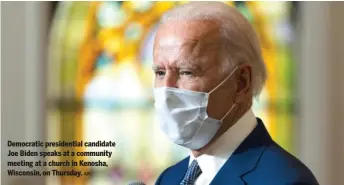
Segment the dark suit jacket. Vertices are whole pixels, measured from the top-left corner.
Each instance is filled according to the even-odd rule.
[[[310,170],[300,161],[274,142],[268,133],[262,121],[258,118],[257,119],[258,123],[256,127],[244,141],[243,141],[226,162],[214,178],[210,185],[318,185],[318,182]],[[188,166],[189,156],[178,163],[168,168],[161,174],[156,183],[156,185],[178,185],[181,181],[186,173]]]

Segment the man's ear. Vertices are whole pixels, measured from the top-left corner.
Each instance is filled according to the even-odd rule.
[[[247,101],[247,97],[252,95],[252,69],[251,65],[247,64],[244,64],[239,67],[235,73],[236,79],[236,90],[235,95],[236,93],[235,102],[236,103],[241,103],[245,101]]]

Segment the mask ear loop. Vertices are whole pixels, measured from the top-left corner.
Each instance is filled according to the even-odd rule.
[[[238,66],[225,78],[227,79],[225,79],[218,85],[212,90],[208,93],[210,94],[223,84],[230,78],[239,67]],[[230,108],[220,121],[221,121],[221,125],[223,120],[225,118],[226,118],[227,115],[232,111],[234,107],[236,107],[237,104],[234,102],[233,106]]]
[[[221,83],[211,90],[208,94],[210,94],[214,91],[219,87],[225,83],[234,73],[238,68],[237,66],[226,78],[227,79],[224,79]]]
[[[233,105],[229,110],[228,112],[227,110],[227,112],[223,117],[221,120],[221,125],[223,121],[224,119],[225,118],[226,118],[229,113],[232,112],[232,111],[236,106],[238,104],[234,103]]]

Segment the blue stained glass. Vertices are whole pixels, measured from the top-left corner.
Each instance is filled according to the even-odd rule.
[[[107,54],[108,53],[103,52],[98,58],[96,64],[96,69],[101,69],[114,62],[114,59]]]

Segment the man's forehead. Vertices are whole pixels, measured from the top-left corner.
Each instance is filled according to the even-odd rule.
[[[214,37],[218,35],[219,35],[219,27],[215,22],[208,20],[175,20],[173,21],[169,21],[164,23],[159,26],[157,32],[156,39],[161,40],[161,38],[168,36],[172,37],[173,36],[177,37],[181,40],[197,40],[204,39],[202,40],[211,39],[206,37]]]
[[[211,48],[221,43],[220,32],[218,26],[213,22],[205,20],[206,21],[193,21],[169,21],[164,24],[160,25],[157,32],[154,43],[154,49],[161,50],[165,50],[182,49],[186,50],[190,49],[192,50],[196,49],[200,50],[202,49]]]
[[[163,66],[167,65],[171,67],[182,68],[194,68],[192,67],[199,68],[207,68],[207,66],[215,64],[217,60],[218,52],[213,52],[209,51],[203,53],[191,52],[187,50],[181,50],[181,52],[177,50],[161,50],[156,52],[154,55],[154,63],[158,66]]]
[[[221,44],[217,42],[208,42],[204,40],[181,40],[177,38],[169,37],[164,37],[160,43],[156,43],[156,45],[154,48],[154,57],[155,61],[173,61],[185,63],[205,63],[208,59],[212,59],[219,54],[220,50]]]
[[[219,52],[219,48],[221,44],[221,40],[218,33],[219,33],[218,28],[213,25],[208,27],[200,26],[200,21],[170,21],[159,27],[157,34],[155,38],[154,49],[154,63],[158,64],[160,62],[168,62],[175,65],[182,64],[199,64],[207,62],[209,60],[213,60],[215,55]],[[210,21],[206,23],[212,24]]]

